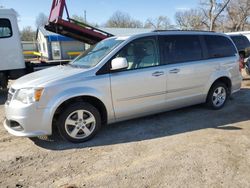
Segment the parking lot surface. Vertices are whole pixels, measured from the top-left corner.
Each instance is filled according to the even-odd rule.
[[[242,85],[242,90],[231,99],[221,111],[214,111],[207,109],[204,105],[200,105],[155,115],[107,126],[92,140],[81,144],[72,144],[57,138],[23,138],[15,137],[6,132],[2,124],[4,117],[3,105],[6,99],[6,93],[2,92],[0,94],[0,187],[101,187],[217,187],[250,187],[250,81],[246,80]]]

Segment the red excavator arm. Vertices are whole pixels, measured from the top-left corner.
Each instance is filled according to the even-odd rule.
[[[70,18],[69,15],[65,0],[53,0],[53,1],[48,24],[44,27],[48,30],[59,34],[73,38],[82,42],[87,43],[92,45],[106,38],[113,36],[112,34],[108,33],[85,23],[80,22]],[[67,19],[63,19],[63,15],[65,9],[67,15]]]

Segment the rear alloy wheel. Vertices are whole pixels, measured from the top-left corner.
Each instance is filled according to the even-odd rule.
[[[213,87],[210,89],[207,101],[208,106],[213,109],[217,110],[222,108],[225,104],[228,98],[228,89],[224,83],[223,83],[217,82],[219,83],[215,83]]]
[[[83,102],[79,104],[77,104],[77,103],[70,106],[65,110],[59,118],[59,125],[58,127],[62,137],[71,142],[79,143],[82,142],[86,141],[92,138],[97,132],[101,126],[101,120],[99,111],[93,106],[92,105],[88,103]]]

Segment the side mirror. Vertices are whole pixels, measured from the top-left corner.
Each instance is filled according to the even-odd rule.
[[[111,70],[117,70],[126,69],[128,67],[128,63],[126,59],[127,58],[120,57],[118,57],[116,58],[111,61]]]

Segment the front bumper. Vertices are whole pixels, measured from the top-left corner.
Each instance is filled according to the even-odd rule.
[[[27,105],[22,103],[14,100],[9,103],[5,105],[5,110],[6,118],[4,122],[4,126],[7,131],[11,134],[16,135],[14,136],[33,137],[45,135],[51,135],[52,133],[52,128],[50,120],[50,114],[48,113],[48,109],[40,109],[38,108],[36,103]],[[12,126],[11,122],[13,122],[16,124],[20,125],[21,128],[16,129],[16,128]]]

